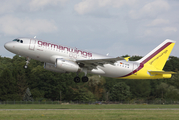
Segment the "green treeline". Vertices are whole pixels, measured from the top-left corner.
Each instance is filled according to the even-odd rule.
[[[167,100],[179,100],[179,74],[173,75],[171,79],[142,80],[125,80],[102,77],[101,76],[88,74],[89,78],[89,82],[85,83],[81,82],[77,84],[73,80],[77,73],[72,73],[64,74],[52,72],[44,69],[43,67],[43,63],[38,61],[31,60],[27,70],[22,67],[25,65],[25,58],[16,55],[12,58],[0,57],[0,101],[23,100],[26,92],[27,88],[29,88],[31,93],[31,97],[35,100],[52,100],[75,101],[94,101],[98,100],[111,101],[139,100],[139,99],[144,100],[154,100],[158,99]],[[178,73],[179,67],[179,58],[172,56],[170,56],[163,70],[170,71],[174,71]],[[134,56],[129,59],[132,60],[136,60],[142,58],[139,56]],[[78,75],[81,77],[85,74],[81,73]]]

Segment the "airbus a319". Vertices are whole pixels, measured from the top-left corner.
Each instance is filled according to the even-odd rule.
[[[97,74],[103,76],[122,79],[155,79],[170,78],[174,72],[168,71],[163,71],[163,68],[175,44],[175,41],[167,39],[150,52],[145,56],[139,60],[135,61],[129,61],[129,58],[115,57],[110,57],[106,55],[102,55],[75,48],[73,48],[58,44],[54,44],[33,38],[17,38],[10,42],[7,42],[4,46],[7,50],[13,53],[27,58],[26,64],[25,64],[24,68],[27,68],[29,63],[30,59],[33,59],[44,62],[44,68],[51,71],[62,73],[66,73],[73,72],[78,73],[74,79],[75,83],[79,83],[81,79],[78,75],[79,72],[84,72],[84,76],[82,78],[82,82],[87,82],[88,80],[87,73]]]

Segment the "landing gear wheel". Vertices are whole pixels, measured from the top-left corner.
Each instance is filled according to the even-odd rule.
[[[26,69],[29,67],[26,65],[23,67]]]
[[[87,76],[83,76],[82,78],[82,82],[88,82],[88,77]]]
[[[80,76],[79,78],[78,76],[74,78],[74,82],[77,83],[81,82],[80,81]]]

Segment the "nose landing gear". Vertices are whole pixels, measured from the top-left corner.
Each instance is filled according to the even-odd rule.
[[[30,60],[29,56],[28,58],[27,56],[26,65],[24,67],[26,70],[28,68],[28,64],[31,62],[29,62]]]

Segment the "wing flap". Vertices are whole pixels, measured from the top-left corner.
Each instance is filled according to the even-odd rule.
[[[76,61],[80,66],[81,67],[85,67],[89,69],[93,69],[97,67],[95,66],[99,66],[97,65],[102,66],[105,64],[113,64],[117,61],[122,60],[124,60],[124,58],[118,57],[114,58],[109,58],[95,59],[90,59],[76,60]]]

